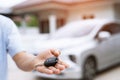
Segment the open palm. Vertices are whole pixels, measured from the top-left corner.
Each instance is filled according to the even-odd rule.
[[[39,62],[36,66],[36,70],[42,73],[51,74],[58,74],[63,70],[68,67],[68,65],[62,61],[60,59],[58,62],[53,68],[53,66],[49,67],[46,67],[43,65],[45,60],[49,58],[54,56],[57,57],[60,55],[60,51],[52,49],[45,51],[37,55],[39,56],[36,57]]]

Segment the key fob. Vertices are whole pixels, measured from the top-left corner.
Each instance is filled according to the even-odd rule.
[[[51,66],[55,66],[57,64],[58,60],[58,58],[56,57],[52,57],[48,58],[44,63],[44,66],[49,67]]]

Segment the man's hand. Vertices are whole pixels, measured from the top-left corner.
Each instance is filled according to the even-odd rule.
[[[45,51],[39,54],[35,59],[35,70],[36,70],[42,73],[51,74],[58,74],[63,70],[68,67],[68,65],[60,60],[58,62],[54,67],[45,67],[44,65],[44,61],[49,58],[54,56],[57,57],[60,55],[60,51],[52,49]]]
[[[60,52],[56,50],[52,49],[50,50],[48,50],[43,52],[39,54],[37,55],[39,56],[35,56],[31,54],[29,54],[23,51],[24,52],[20,52],[16,54],[13,58],[13,59],[19,68],[23,70],[24,71],[29,71],[33,70],[33,69],[42,73],[51,74],[58,74],[63,70],[68,67],[68,65],[60,60],[58,62],[54,67],[46,67],[44,66],[44,62],[46,59],[54,56],[57,57],[60,55]]]

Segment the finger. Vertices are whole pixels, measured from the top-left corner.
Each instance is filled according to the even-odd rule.
[[[54,56],[58,57],[59,56],[61,52],[59,50],[51,49],[50,51]]]
[[[56,68],[60,70],[64,70],[65,68],[65,66],[60,64],[56,64],[55,68]]]
[[[55,68],[56,67],[50,67],[48,68],[54,72],[54,74],[59,74],[60,72],[60,70]]]
[[[68,68],[70,66],[68,64],[60,60],[59,59],[58,63],[65,66],[65,68]]]
[[[38,67],[35,69],[39,72],[49,74],[53,74],[53,71],[49,69],[45,68],[47,67],[41,66],[43,67]]]

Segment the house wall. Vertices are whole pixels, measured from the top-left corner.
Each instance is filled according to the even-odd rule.
[[[67,12],[68,11],[64,10],[51,9],[47,10],[42,10],[39,12],[38,12],[39,26],[39,31],[42,33],[49,33],[51,31],[52,27],[54,26],[54,27],[54,29],[59,29],[61,27],[65,24],[67,16]],[[51,16],[55,16],[55,20],[56,24],[55,24],[53,25],[52,22],[50,21],[54,19],[51,19]],[[51,26],[50,27],[51,23],[53,26]],[[53,30],[53,32],[54,31],[56,30]],[[53,21],[53,22],[54,22],[54,21]]]
[[[80,7],[77,8],[76,6],[76,8],[71,10],[70,8],[69,12],[69,16],[67,20],[67,22],[69,22],[77,20],[82,20],[83,18],[83,16],[87,16],[92,15],[97,19],[115,19],[114,8],[113,4],[101,4],[103,5],[98,5],[90,6],[86,7],[88,6],[82,7],[84,6]]]
[[[116,3],[115,5],[114,3],[114,9],[115,17],[118,21],[120,18],[120,3]]]

